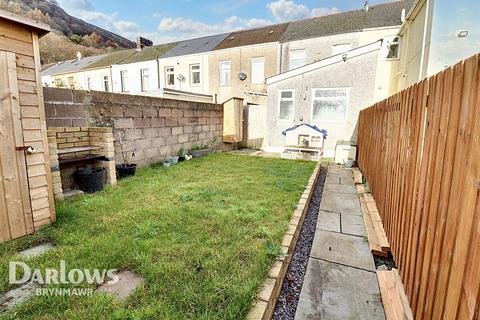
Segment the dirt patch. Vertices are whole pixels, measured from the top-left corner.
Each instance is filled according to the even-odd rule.
[[[273,320],[287,320],[294,319],[306,271],[315,233],[320,204],[326,176],[326,168],[322,167],[319,178],[315,186],[314,192],[303,224],[302,229],[295,247],[292,258],[283,283],[281,291],[273,316]]]

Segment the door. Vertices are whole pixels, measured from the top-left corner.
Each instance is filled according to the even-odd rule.
[[[247,125],[245,137],[243,141],[243,146],[247,148],[256,149],[262,149],[265,136],[266,122],[266,105],[255,105],[249,104],[246,111]]]
[[[20,237],[33,232],[33,221],[27,177],[25,151],[18,149],[24,146],[23,133],[19,103],[18,85],[15,53],[0,51],[0,242],[2,242]]]

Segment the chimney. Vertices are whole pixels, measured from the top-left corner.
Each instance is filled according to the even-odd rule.
[[[137,42],[136,40],[137,47],[137,51],[141,51],[144,47],[149,47],[153,45],[153,42],[150,40],[139,36],[138,38],[137,36]]]
[[[82,55],[80,51],[77,51],[77,52],[76,56],[78,61],[82,59]]]
[[[364,5],[364,11],[367,12],[369,11],[369,5],[368,0],[365,0]]]

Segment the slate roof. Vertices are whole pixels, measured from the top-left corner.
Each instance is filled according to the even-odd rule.
[[[227,36],[214,50],[218,50],[237,47],[280,41],[289,24],[287,23],[273,25],[255,29],[245,30],[234,32]]]
[[[414,1],[412,0],[403,0],[369,6],[369,11],[361,9],[324,16],[291,22],[283,36],[280,42],[285,42],[325,36],[339,34],[354,32],[369,28],[375,28],[393,26],[398,26],[402,24],[401,18],[402,8],[408,12]]]
[[[58,62],[53,64],[47,68],[40,72],[42,76],[54,75],[66,73],[77,72],[90,65],[106,57],[108,55],[104,54],[105,55],[99,55],[95,56],[85,57],[79,60],[75,59],[76,60],[70,60]]]
[[[149,47],[145,47],[140,51],[135,52],[134,54],[120,62],[119,64],[135,63],[137,62],[155,60],[158,58],[162,57],[177,45],[177,43],[170,43],[166,44],[157,45]]]
[[[127,49],[129,50],[125,50],[115,51],[110,53],[106,55],[101,59],[89,65],[85,66],[82,70],[86,70],[91,69],[108,67],[115,64],[118,64],[131,56],[136,53],[136,49]]]
[[[282,132],[283,135],[286,135],[287,132],[292,131],[302,126],[306,126],[322,134],[325,139],[326,139],[328,134],[327,130],[318,128],[316,125],[312,125],[304,123],[293,126],[287,129]]]
[[[175,47],[167,52],[162,58],[167,58],[185,55],[207,52],[212,50],[220,44],[226,37],[231,34],[227,33],[226,34],[222,34],[210,36],[194,39],[187,40],[179,42]]]

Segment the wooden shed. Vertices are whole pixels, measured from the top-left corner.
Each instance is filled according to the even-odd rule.
[[[39,38],[50,31],[49,26],[35,21],[0,10],[0,98],[1,102],[0,111],[0,242],[21,237],[32,233],[55,220],[55,214],[49,158],[47,135],[40,74]]]

